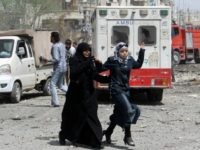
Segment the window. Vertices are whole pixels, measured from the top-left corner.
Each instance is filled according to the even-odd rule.
[[[144,6],[145,4],[144,0],[143,1],[139,0],[130,0],[130,4],[134,6]]]
[[[156,44],[156,27],[154,26],[140,26],[138,32],[138,44],[141,44],[139,43],[144,42],[146,46],[147,45],[152,45]]]
[[[129,28],[128,26],[113,26],[112,31],[111,41],[112,45],[115,45],[120,42],[124,42],[128,44],[129,36],[129,31],[130,33]]]
[[[10,58],[12,55],[13,46],[14,42],[13,40],[5,39],[1,39],[0,42],[0,58]]]
[[[21,48],[23,48],[25,53],[22,55],[20,55],[20,57],[21,59],[26,58],[28,57],[27,52],[25,45],[25,42],[24,41],[20,41],[18,44],[17,49],[18,52]]]

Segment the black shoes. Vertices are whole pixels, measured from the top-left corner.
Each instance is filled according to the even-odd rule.
[[[135,144],[131,137],[129,137],[125,136],[123,140],[124,140],[125,146],[126,144],[130,146],[135,146]],[[111,144],[111,134],[108,133],[107,130],[104,130],[103,132],[103,136],[104,134],[106,138],[106,142],[109,144]]]
[[[65,139],[61,133],[60,131],[59,133],[59,141],[60,145],[66,145],[66,143]]]
[[[125,135],[124,140],[125,146],[126,144],[130,146],[135,146],[135,144],[132,139],[131,137],[126,137]]]
[[[108,130],[104,130],[103,133],[103,137],[105,134],[106,140],[106,142],[109,144],[111,144],[111,134],[106,131]]]

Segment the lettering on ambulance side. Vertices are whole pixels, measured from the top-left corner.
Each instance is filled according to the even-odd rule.
[[[116,21],[116,25],[133,25],[133,20],[129,20],[123,19],[125,20],[118,20]]]
[[[143,64],[153,67],[153,66],[156,67],[158,66],[158,53],[156,52],[150,52],[152,53],[148,54],[147,58],[145,58]]]

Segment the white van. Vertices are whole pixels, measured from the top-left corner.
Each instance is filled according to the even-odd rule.
[[[11,31],[0,32],[0,95],[9,96],[11,102],[20,102],[23,91],[28,91],[34,89],[41,91],[43,91],[45,95],[50,95],[49,86],[48,87],[51,76],[52,70],[52,65],[50,64],[45,66],[40,63],[39,58],[43,54],[50,55],[50,49],[51,45],[50,40],[50,31],[43,31],[21,30],[13,30]]]

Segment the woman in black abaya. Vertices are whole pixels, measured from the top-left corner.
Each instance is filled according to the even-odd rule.
[[[61,130],[59,134],[59,141],[61,145],[65,145],[65,138],[75,144],[77,143],[86,145],[91,146],[95,148],[101,148],[102,134],[102,128],[99,120],[97,114],[98,104],[97,106],[97,101],[93,84],[93,80],[96,80],[100,82],[109,82],[109,78],[98,75],[97,70],[98,66],[101,64],[93,58],[95,57],[91,57],[91,47],[86,43],[80,43],[77,48],[75,55],[70,61],[70,82],[67,94],[66,95],[66,101],[63,110],[62,115]]]

